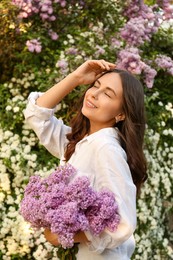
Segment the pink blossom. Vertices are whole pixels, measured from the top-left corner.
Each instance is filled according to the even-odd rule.
[[[115,48],[117,48],[121,47],[122,43],[123,42],[113,37],[111,40],[111,46]]]
[[[56,20],[56,16],[53,15],[49,17],[50,22],[51,21],[55,21]]]
[[[145,5],[143,0],[139,1],[135,0],[130,2],[130,4],[126,9],[124,13],[129,19],[127,23],[125,25],[121,30],[120,32],[121,36],[129,45],[134,46],[138,46],[142,44],[146,41],[150,41],[151,38],[153,34],[157,32],[160,24],[160,20],[161,16],[159,13],[154,11],[154,10],[156,6],[149,7],[148,5]]]
[[[56,65],[58,67],[64,70],[67,69],[68,65],[68,62],[65,60],[59,60]]]
[[[155,62],[157,65],[159,67],[166,70],[166,71],[172,75],[173,75],[173,60],[169,57],[165,55],[158,55],[155,61]]]
[[[32,52],[36,51],[34,52],[39,53],[40,53],[42,49],[41,43],[38,41],[40,40],[34,39],[30,40],[29,39],[26,43],[26,47],[27,46],[29,51]]]
[[[132,48],[127,48],[123,50],[122,50],[118,53],[117,68],[123,69],[135,74],[140,74],[142,71],[142,67],[141,58],[139,54],[139,52],[137,48],[134,48],[130,47]]]
[[[144,67],[143,65],[144,80],[144,83],[145,81],[147,87],[150,88],[152,88],[154,83],[154,79],[157,73],[155,69],[151,68],[150,66],[143,63]]]
[[[44,4],[41,6],[41,11],[43,12],[47,12],[49,7],[48,5]]]
[[[154,79],[157,73],[155,69],[152,68],[147,64],[143,62],[140,55],[139,54],[139,50],[136,48],[132,47],[130,48],[125,48],[125,49],[120,51],[118,55],[117,66],[117,68],[129,71],[130,73],[138,75],[143,74],[144,80],[145,83],[148,88],[150,88],[152,87],[154,83]]]
[[[66,49],[66,53],[71,55],[75,55],[79,52],[78,51],[76,48],[72,47],[70,47],[67,51]]]
[[[166,20],[173,19],[173,4],[171,0],[157,0],[157,4],[163,9],[163,16],[164,20]]]
[[[40,18],[41,16],[42,20],[47,20],[49,17],[50,16],[46,13],[40,13]]]
[[[96,48],[97,49],[95,53],[95,57],[99,57],[101,55],[105,53],[105,51],[101,46],[97,45]]]
[[[50,36],[52,40],[57,40],[59,37],[57,33],[51,30],[49,32],[49,36]]]
[[[58,3],[63,7],[67,6],[66,5],[66,1],[64,0],[54,0],[55,3]]]

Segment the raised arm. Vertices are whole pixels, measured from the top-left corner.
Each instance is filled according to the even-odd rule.
[[[101,60],[89,60],[85,62],[73,72],[71,73],[61,81],[60,82],[56,84],[37,99],[37,105],[42,107],[51,108],[55,107],[60,101],[76,87],[79,85],[84,84],[90,84],[96,80],[104,71],[109,70],[115,68],[115,64]]]

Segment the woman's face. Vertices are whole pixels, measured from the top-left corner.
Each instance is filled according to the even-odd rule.
[[[90,122],[91,130],[90,128],[91,133],[99,130],[106,127],[111,127],[115,125],[115,123],[124,119],[124,115],[122,110],[123,90],[122,86],[121,79],[118,73],[111,72],[104,75],[97,80],[96,81],[93,87],[89,88],[86,93],[84,99],[82,110],[83,115],[87,117]]]

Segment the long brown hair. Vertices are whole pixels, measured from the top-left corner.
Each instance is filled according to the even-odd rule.
[[[137,192],[139,193],[141,186],[147,178],[146,168],[146,162],[145,157],[143,151],[143,146],[145,127],[145,119],[144,100],[144,96],[143,87],[138,79],[133,76],[133,75],[126,71],[114,69],[103,74],[108,73],[118,73],[121,79],[123,90],[123,105],[122,109],[125,116],[125,120],[119,122],[115,125],[119,130],[119,134],[121,145],[126,152],[127,156],[127,161],[131,171],[133,181],[137,188]],[[69,142],[66,148],[65,155],[65,160],[68,161],[74,152],[76,144],[87,134],[89,133],[90,128],[90,124],[89,119],[84,116],[81,111],[85,94],[85,92],[80,101],[80,104],[78,112],[72,120],[70,125],[72,129],[71,133],[67,134],[67,138]],[[92,84],[90,87],[94,86]]]

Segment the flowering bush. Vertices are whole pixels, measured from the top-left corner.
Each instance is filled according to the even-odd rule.
[[[0,23],[2,27],[0,31],[0,108],[1,117],[0,128],[0,228],[0,259],[6,260],[17,259],[57,259],[57,249],[46,242],[41,230],[36,232],[26,223],[19,213],[19,205],[30,176],[37,174],[44,178],[50,174],[58,163],[57,159],[52,157],[39,143],[35,135],[24,122],[23,110],[26,105],[28,94],[32,91],[43,91],[61,79],[88,58],[104,59],[115,62],[121,67],[127,69],[136,74],[144,84],[147,122],[147,126],[145,146],[145,152],[148,163],[148,171],[149,177],[143,188],[137,205],[138,227],[135,233],[136,242],[136,250],[132,259],[173,259],[173,239],[172,216],[173,203],[172,199],[173,185],[172,171],[173,159],[172,140],[173,134],[172,128],[173,120],[172,71],[173,65],[172,48],[173,44],[172,15],[172,8],[171,1],[117,1],[111,0],[97,1],[52,1],[21,1],[2,0],[0,4]],[[73,113],[72,108],[84,87],[77,88],[57,106],[57,116],[61,118],[68,123]]]

